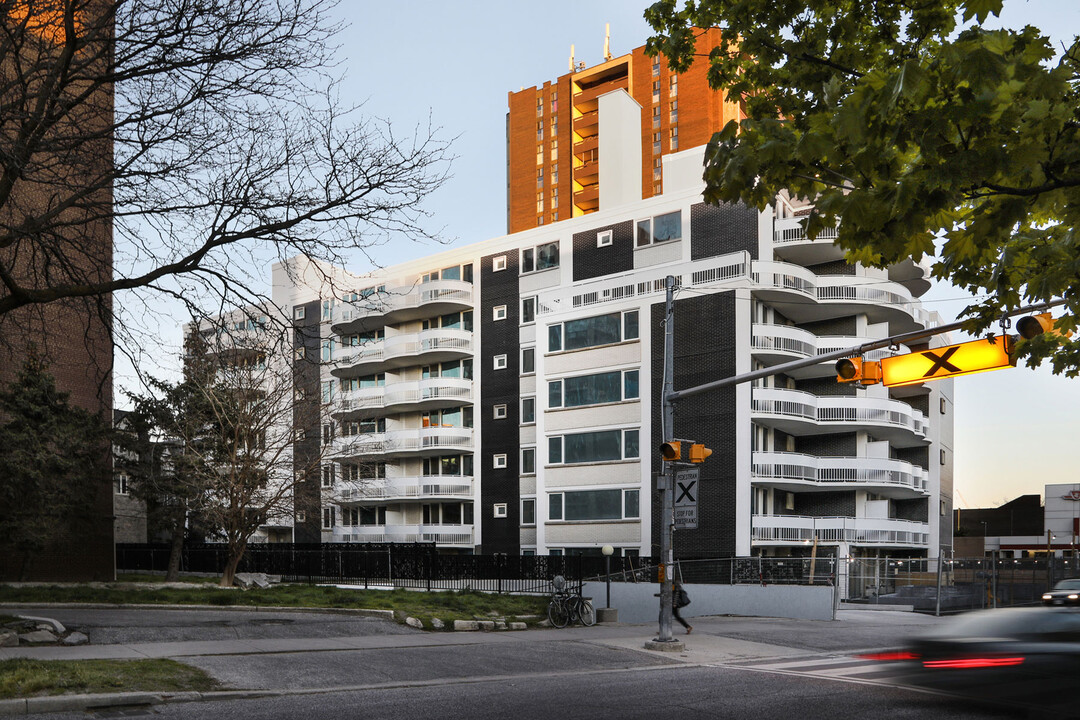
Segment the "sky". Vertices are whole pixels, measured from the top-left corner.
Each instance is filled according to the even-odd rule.
[[[641,14],[648,3],[629,0],[549,0],[541,4],[487,0],[382,2],[343,0],[334,13],[346,25],[339,36],[341,99],[346,104],[363,104],[363,114],[391,121],[396,133],[407,134],[431,122],[444,138],[453,138],[452,178],[427,202],[431,230],[439,230],[449,248],[504,235],[506,228],[505,118],[508,92],[550,81],[567,72],[571,46],[575,45],[575,59],[591,66],[603,60],[605,24],[610,24],[611,52],[617,57],[643,44],[650,32]],[[1022,367],[956,379],[955,504],[959,507],[992,507],[1022,494],[1042,493],[1044,484],[1080,480],[1073,450],[1080,445],[1080,380],[1051,375],[1049,370]],[[1009,27],[1029,23],[1049,31],[1059,46],[1080,32],[1080,3],[1070,0],[1007,0],[1001,23]],[[965,305],[963,292],[943,283],[923,297],[925,304],[951,322]],[[372,256],[386,266],[446,249],[404,241],[377,247]],[[171,342],[179,346],[179,328],[168,333]]]

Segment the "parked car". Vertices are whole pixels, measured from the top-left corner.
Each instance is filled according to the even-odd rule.
[[[900,660],[906,683],[969,696],[982,700],[1067,710],[1070,716],[1076,713],[1075,691],[1080,683],[1080,609],[1063,606],[1018,608],[978,611],[958,616],[935,632],[917,639],[893,659]]]
[[[1045,605],[1080,605],[1080,578],[1073,578],[1059,581],[1052,590],[1042,595],[1042,600]]]

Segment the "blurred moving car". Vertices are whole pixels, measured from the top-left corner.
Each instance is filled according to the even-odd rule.
[[[1080,608],[1055,606],[1016,608],[978,611],[960,615],[934,632],[914,640],[903,652],[894,654],[893,660],[900,661],[905,682],[913,685],[990,700],[1044,708],[1062,708],[1072,716],[1080,711],[1076,693],[1080,690]]]
[[[1045,605],[1080,605],[1080,578],[1073,578],[1059,581],[1052,590],[1042,595],[1042,600]]]

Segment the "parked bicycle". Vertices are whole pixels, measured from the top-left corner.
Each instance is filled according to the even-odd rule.
[[[579,592],[571,594],[566,588],[565,579],[561,576],[556,576],[552,582],[554,589],[553,595],[548,607],[548,619],[555,628],[563,628],[572,623],[578,622],[587,627],[595,625],[596,621],[596,615],[595,610],[590,600],[582,596]]]

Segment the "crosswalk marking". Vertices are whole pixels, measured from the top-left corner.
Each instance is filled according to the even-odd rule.
[[[773,661],[757,661],[742,663],[732,663],[727,666],[756,671],[808,676],[863,683],[891,684],[900,676],[904,674],[904,664],[865,659],[855,655],[822,655],[797,658],[779,658]]]

